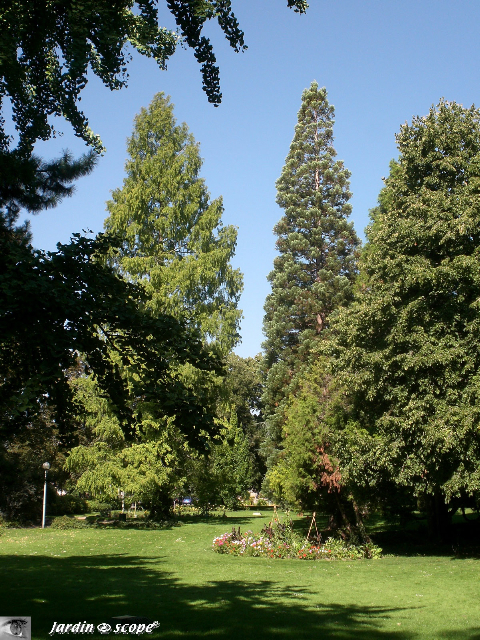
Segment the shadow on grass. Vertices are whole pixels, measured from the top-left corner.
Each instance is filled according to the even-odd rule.
[[[177,522],[186,524],[190,524],[202,522],[208,524],[225,524],[226,530],[230,530],[234,526],[241,526],[258,530],[263,526],[266,521],[274,523],[275,517],[279,522],[284,523],[287,519],[285,513],[280,510],[276,516],[270,506],[268,509],[260,508],[258,511],[262,516],[255,516],[253,510],[245,510],[234,512],[230,512],[225,516],[220,513],[210,513],[208,516],[187,514],[179,516]],[[311,520],[311,516],[301,516],[303,518],[293,517],[293,528],[300,533],[307,533]],[[317,521],[319,522],[318,528],[320,531],[320,517]],[[326,523],[327,518],[323,518]]]
[[[377,531],[371,535],[373,541],[383,549],[384,554],[391,554],[401,556],[416,556],[421,555],[441,557],[480,559],[480,528],[477,524],[461,523],[455,523],[452,528],[451,542],[447,544],[436,544],[429,541],[427,527],[421,524],[415,529]]]
[[[265,514],[264,518],[250,515],[245,515],[246,512],[240,512],[239,510],[238,515],[229,515],[225,517],[221,515],[211,514],[207,516],[201,515],[183,515],[178,518],[177,522],[183,524],[193,524],[197,523],[212,524],[224,524],[226,528],[225,530],[228,531],[234,526],[238,527],[239,526],[250,528],[257,525],[257,528],[264,523],[269,514]]]
[[[266,580],[256,582],[231,580],[210,582],[206,584],[182,584],[173,574],[162,570],[162,557],[144,558],[120,554],[64,557],[24,556],[3,556],[0,570],[1,582],[3,586],[2,609],[5,613],[21,612],[32,617],[33,638],[46,640],[54,622],[63,623],[87,622],[97,624],[122,615],[144,616],[160,622],[161,627],[149,637],[162,638],[194,638],[213,637],[217,640],[239,640],[254,637],[270,640],[279,638],[337,640],[415,640],[416,636],[393,627],[398,623],[392,616],[403,609],[323,603],[304,587],[294,585],[285,587]],[[480,640],[479,630],[462,631],[462,640]],[[444,633],[445,640],[460,640],[460,635]],[[87,638],[101,637],[98,633]]]
[[[480,640],[480,629],[476,628],[478,629],[474,629],[463,631],[449,631],[441,633],[438,637],[442,640]]]

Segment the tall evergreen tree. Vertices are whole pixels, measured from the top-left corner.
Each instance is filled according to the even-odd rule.
[[[302,93],[302,101],[294,136],[281,176],[277,182],[277,203],[285,210],[285,214],[273,229],[277,237],[276,246],[280,254],[274,261],[274,270],[267,276],[273,288],[265,303],[264,329],[267,339],[264,345],[266,367],[268,371],[264,398],[268,429],[268,437],[273,445],[279,440],[286,391],[293,377],[308,360],[314,343],[328,325],[328,317],[334,309],[348,301],[352,294],[352,281],[355,275],[356,251],[359,241],[351,223],[346,221],[351,212],[349,184],[350,174],[341,161],[335,159],[336,153],[333,147],[334,108],[328,103],[326,90],[314,82]]]
[[[416,117],[411,124],[405,124],[396,138],[401,156],[393,163],[368,230],[368,240],[360,265],[362,285],[353,304],[340,312],[335,324],[339,348],[336,361],[338,372],[351,396],[350,424],[356,423],[358,428],[345,430],[342,467],[353,483],[378,495],[393,486],[408,489],[411,495],[424,499],[430,517],[431,532],[440,538],[447,538],[451,513],[467,501],[480,498],[480,387],[479,380],[480,358],[479,324],[480,272],[480,110],[442,101],[424,117]]]
[[[112,200],[106,203],[110,214],[105,223],[107,231],[120,235],[122,245],[118,258],[119,269],[132,279],[143,284],[150,297],[152,310],[157,313],[168,313],[189,323],[199,329],[204,340],[225,354],[239,341],[237,331],[241,313],[236,307],[242,288],[242,275],[229,264],[235,250],[237,233],[234,226],[222,226],[221,217],[223,210],[221,197],[211,202],[204,181],[199,175],[202,163],[198,147],[186,124],[177,125],[169,98],[160,93],[156,95],[148,109],[143,109],[135,120],[134,132],[128,143],[128,158],[123,188],[114,191]]]
[[[238,340],[238,325],[241,313],[236,307],[242,287],[242,275],[229,264],[235,249],[237,232],[233,226],[221,226],[222,202],[220,198],[211,202],[203,179],[199,177],[202,162],[197,145],[185,124],[177,125],[170,100],[159,93],[147,108],[136,118],[134,132],[128,143],[127,175],[122,189],[116,189],[107,205],[110,215],[105,222],[107,233],[115,236],[121,247],[110,256],[118,272],[146,292],[145,305],[155,318],[167,313],[194,330],[207,350],[225,357]],[[82,473],[78,485],[91,491],[101,491],[103,485],[136,493],[149,503],[151,512],[160,515],[168,510],[186,475],[186,459],[194,453],[189,450],[181,412],[170,422],[162,406],[162,396],[145,401],[143,391],[132,390],[131,400],[136,432],[134,442],[119,441],[116,428],[111,434],[105,430],[96,410],[91,411],[81,394],[76,395],[86,414],[91,413],[93,441],[74,450],[68,462],[70,469]],[[217,401],[222,381],[219,369],[196,366],[194,360],[171,362],[180,388],[188,389],[192,398],[192,407],[200,420]],[[199,423],[198,436],[205,446],[208,427]],[[121,369],[123,377],[131,383],[134,377],[127,366]],[[194,408],[194,398],[202,398],[204,410]]]

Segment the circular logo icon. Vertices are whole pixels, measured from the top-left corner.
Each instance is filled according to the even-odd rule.
[[[111,631],[111,627],[109,624],[105,623],[101,623],[97,626],[97,630],[102,634],[109,634]]]

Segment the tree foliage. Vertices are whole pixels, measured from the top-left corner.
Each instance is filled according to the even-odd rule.
[[[32,154],[28,159],[22,159],[16,154],[0,154],[0,219],[4,225],[13,231],[21,209],[25,209],[31,213],[37,213],[42,210],[55,207],[65,197],[71,196],[74,191],[73,181],[91,172],[96,164],[97,156],[92,152],[86,154],[75,160],[69,152],[64,152],[59,159],[47,162]],[[28,224],[23,230],[28,231]]]
[[[18,148],[22,153],[30,154],[35,140],[48,140],[54,133],[54,127],[49,121],[49,116],[61,116],[71,123],[76,135],[83,139],[98,152],[103,149],[100,139],[90,129],[85,115],[77,106],[91,73],[95,75],[112,91],[126,85],[128,78],[129,47],[146,56],[155,59],[160,68],[165,68],[167,60],[174,52],[179,38],[192,48],[201,67],[204,89],[210,102],[217,105],[221,102],[219,72],[210,40],[201,33],[207,20],[215,19],[234,51],[245,50],[244,37],[233,12],[230,0],[167,0],[166,4],[178,24],[179,35],[158,25],[158,9],[155,0],[79,0],[72,2],[68,0],[4,0],[0,6],[0,105],[10,100],[13,110],[13,119],[20,136]],[[303,13],[307,7],[305,0],[288,0],[288,6]],[[9,147],[10,139],[1,125],[0,150],[4,153]]]
[[[122,188],[114,191],[107,205],[110,214],[105,223],[106,231],[115,233],[121,240],[121,247],[116,259],[120,271],[144,287],[150,299],[148,304],[153,313],[168,313],[197,328],[211,348],[217,347],[224,356],[238,341],[238,324],[242,313],[236,308],[242,287],[242,275],[229,264],[235,250],[237,233],[233,226],[222,227],[221,218],[223,210],[221,198],[211,201],[203,179],[199,177],[202,162],[197,145],[185,124],[178,125],[173,114],[173,106],[163,94],[157,94],[148,109],[143,109],[135,121],[134,133],[128,142],[127,174]]]
[[[340,477],[337,460],[331,457],[330,447],[331,433],[330,416],[332,408],[332,377],[328,369],[328,362],[325,357],[318,357],[309,369],[296,378],[284,407],[284,419],[282,448],[276,464],[268,471],[265,484],[268,491],[278,502],[303,509],[326,510],[325,493],[340,489]]]
[[[139,501],[149,509],[151,517],[166,517],[175,499],[182,495],[193,495],[205,510],[215,504],[223,504],[230,508],[238,507],[238,497],[244,497],[254,481],[254,460],[246,433],[238,423],[237,414],[232,406],[228,418],[215,419],[215,428],[209,434],[204,430],[203,449],[197,451],[191,447],[174,418],[161,417],[153,410],[155,402],[135,399],[135,435],[128,442],[108,401],[99,394],[98,386],[91,378],[83,375],[72,379],[78,410],[76,418],[78,430],[84,434],[83,441],[69,452],[66,465],[76,483],[76,488],[95,496],[115,500],[122,491],[132,500]]]
[[[263,405],[261,399],[263,388],[262,357],[259,353],[256,357],[243,358],[234,353],[229,353],[226,359],[224,375],[217,404],[217,416],[221,419],[228,421],[236,420],[247,441],[251,462],[251,468],[250,479],[248,488],[259,491],[265,472],[265,461],[261,455],[260,450],[264,435]]]
[[[134,132],[128,143],[127,175],[122,189],[115,190],[108,206],[110,214],[105,223],[107,231],[119,241],[119,248],[111,253],[109,263],[141,292],[150,317],[162,318],[166,312],[198,332],[206,350],[225,357],[238,338],[237,328],[241,313],[236,307],[241,288],[242,275],[229,264],[236,244],[236,229],[221,225],[222,200],[211,201],[203,180],[199,176],[201,164],[198,148],[186,125],[177,126],[173,113],[173,105],[159,93],[150,106],[136,118]],[[146,397],[141,387],[145,381],[126,365],[119,372],[130,390],[133,437],[129,443],[118,439],[118,425],[110,435],[104,424],[111,425],[111,410],[105,406],[105,420],[99,418],[102,412],[90,407],[103,404],[95,387],[86,396],[83,392],[87,383],[79,380],[74,386],[81,415],[89,416],[92,423],[90,440],[74,449],[68,459],[68,468],[79,473],[78,488],[97,495],[109,489],[134,494],[157,515],[163,515],[184,489],[190,461],[197,459],[183,422],[184,416],[164,412],[162,393]],[[225,442],[223,450],[212,434],[219,428],[202,424],[201,414],[215,411],[223,380],[216,367],[197,366],[193,358],[171,360],[170,372],[192,398],[192,409],[199,411],[197,424],[204,449],[217,452],[215,459],[228,460],[222,452],[237,442],[236,437]],[[201,455],[196,468],[204,469]],[[211,472],[213,462],[209,459],[206,463]],[[239,468],[230,470],[239,474]]]
[[[339,313],[336,329],[338,336],[338,371],[351,395],[350,417],[358,427],[345,432],[344,467],[350,478],[359,486],[378,492],[389,482],[409,489],[415,496],[427,496],[438,532],[447,523],[446,503],[452,508],[468,496],[478,494],[480,487],[479,378],[480,226],[480,111],[442,100],[426,117],[416,117],[411,124],[403,125],[397,139],[400,155],[398,161],[393,162],[368,229],[368,241],[361,262],[361,286],[352,305]]]
[[[201,351],[201,344],[174,317],[163,315],[153,317],[145,311],[142,290],[126,282],[111,271],[110,267],[96,257],[106,252],[110,245],[104,235],[92,240],[76,236],[70,245],[60,245],[57,252],[34,251],[24,240],[15,241],[10,231],[1,228],[0,299],[0,367],[2,383],[0,387],[0,427],[3,439],[15,433],[42,412],[46,403],[55,413],[55,423],[65,425],[71,400],[66,371],[75,364],[78,354],[83,354],[87,367],[94,373],[103,392],[110,397],[128,431],[130,416],[127,400],[129,392],[120,371],[121,366],[128,366],[136,375],[129,384],[138,387],[144,397],[160,397],[166,415],[182,414],[183,428],[195,439],[202,422],[207,426],[209,421],[202,407],[198,405],[173,372],[172,363],[192,362],[198,367],[212,368],[213,360]],[[118,363],[111,356],[112,352],[117,353]]]
[[[239,505],[239,498],[246,499],[254,481],[254,462],[247,437],[238,421],[236,413],[232,409],[229,420],[224,419],[218,422],[219,432],[209,440],[208,455],[197,455],[192,461],[188,478],[188,485],[191,491],[197,498],[201,507],[206,510],[213,505],[223,505],[230,509],[237,509]]]
[[[79,108],[82,92],[91,76],[96,75],[110,91],[127,85],[131,49],[155,60],[163,70],[180,40],[191,47],[201,67],[204,88],[210,101],[216,106],[221,102],[219,72],[210,39],[202,34],[205,23],[215,19],[235,52],[245,50],[244,37],[233,12],[230,0],[165,0],[178,26],[178,34],[158,25],[158,0],[55,0],[1,0],[0,8],[0,215],[11,227],[16,221],[20,206],[32,212],[53,206],[64,196],[72,193],[71,181],[93,169],[96,154],[105,151],[100,138],[90,129],[87,117]],[[85,141],[93,151],[75,161],[67,151],[59,158],[46,162],[32,154],[36,140],[47,140],[56,135],[55,126],[51,119],[55,116],[65,118],[71,125],[76,135]],[[287,0],[288,6],[301,14],[309,7],[304,0]],[[6,121],[11,117],[18,136],[11,135]]]
[[[0,511],[9,517],[32,518],[39,504],[42,479],[39,474],[41,463],[48,459],[52,464],[51,480],[63,483],[62,468],[68,451],[73,447],[83,447],[84,457],[95,458],[105,478],[110,470],[130,466],[130,476],[138,481],[143,499],[153,502],[174,471],[165,465],[165,460],[171,461],[173,434],[183,444],[203,448],[207,434],[213,431],[213,403],[201,386],[194,389],[179,376],[179,367],[189,366],[218,376],[221,364],[203,350],[198,334],[173,317],[163,314],[152,315],[146,308],[145,291],[115,274],[105,260],[105,254],[112,249],[111,240],[102,235],[92,240],[75,235],[71,244],[58,246],[58,251],[47,253],[33,250],[23,235],[1,226],[0,245],[0,463]],[[112,454],[112,432],[120,444],[114,452],[108,469],[101,455]],[[130,490],[133,480],[125,481],[126,467],[121,480]],[[98,422],[98,433],[92,427],[92,413]],[[152,472],[161,468],[163,475],[155,471],[158,480],[153,481]]]
[[[62,470],[66,452],[59,447],[59,442],[64,434],[60,434],[60,430],[52,419],[52,414],[46,406],[41,413],[32,416],[27,425],[20,429],[18,423],[16,430],[7,435],[3,429],[0,432],[0,515],[9,520],[20,522],[25,521],[39,521],[41,514],[41,505],[44,477],[42,465],[46,460],[52,464],[52,469],[49,473],[49,482],[53,481],[61,486],[66,478]],[[50,495],[48,499],[50,505]]]
[[[286,212],[274,228],[277,239],[276,246],[280,255],[274,259],[274,268],[268,277],[272,287],[265,304],[264,330],[266,335],[265,347],[265,365],[268,372],[264,396],[265,412],[269,427],[270,441],[274,443],[280,440],[285,398],[292,379],[308,363],[310,354],[316,342],[328,325],[330,313],[339,306],[348,302],[352,295],[352,284],[356,271],[356,249],[359,243],[352,224],[346,221],[351,212],[349,184],[349,175],[342,162],[335,159],[336,153],[333,147],[334,108],[328,103],[326,90],[315,82],[302,93],[302,101],[294,136],[281,176],[277,182],[277,202]]]
[[[186,438],[177,424],[174,416],[159,415],[154,401],[138,397],[133,400],[134,433],[132,438],[127,439],[109,401],[101,395],[97,384],[90,376],[80,375],[71,380],[75,395],[77,411],[75,419],[83,437],[77,446],[72,448],[66,460],[66,467],[71,474],[78,491],[107,500],[116,500],[122,492],[130,502],[140,502],[155,516],[164,516],[185,483],[185,462],[188,452],[191,456],[194,451],[189,449]]]

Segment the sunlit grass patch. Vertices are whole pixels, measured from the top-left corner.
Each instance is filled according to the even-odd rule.
[[[0,570],[2,589],[2,611],[15,613],[20,602],[25,615],[31,615],[35,639],[47,640],[54,621],[68,623],[84,620],[98,624],[119,615],[136,615],[159,621],[162,625],[150,637],[191,639],[209,637],[221,640],[251,638],[355,640],[476,640],[480,630],[478,560],[470,558],[456,558],[453,552],[427,555],[392,555],[375,562],[364,560],[327,562],[307,562],[231,556],[216,554],[211,549],[212,539],[234,526],[241,529],[260,528],[271,519],[270,511],[260,519],[247,512],[227,512],[227,517],[189,518],[180,526],[159,530],[7,530],[0,540]]]

